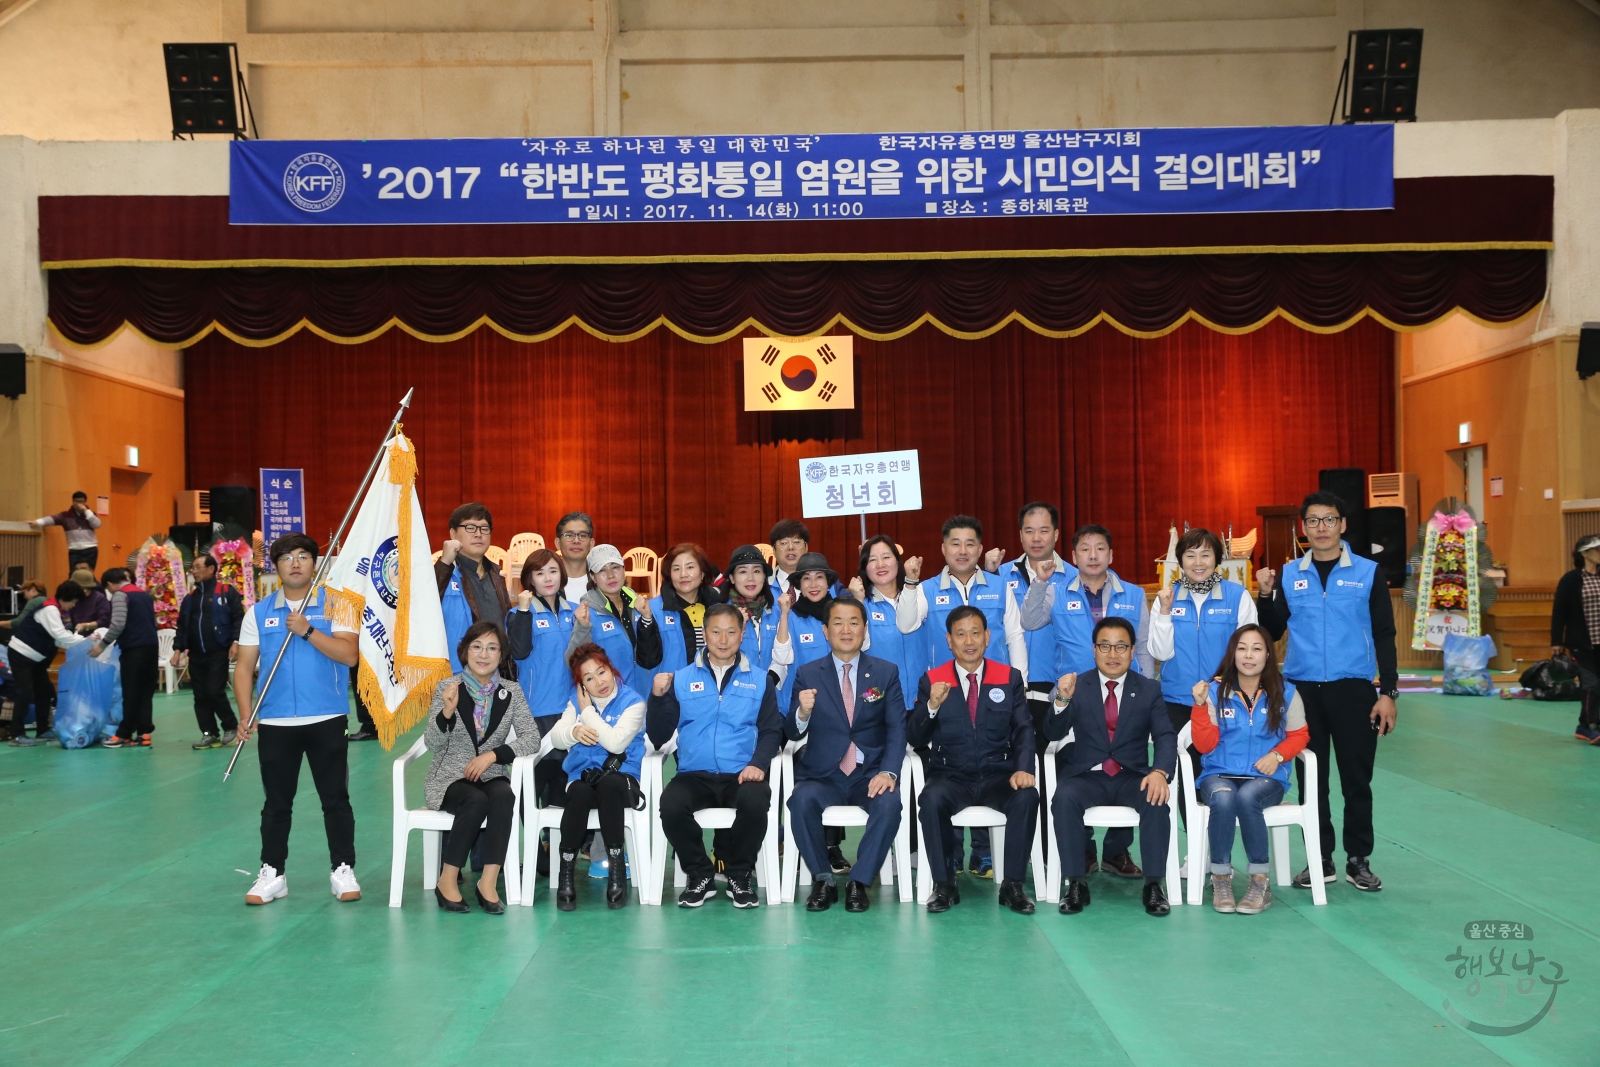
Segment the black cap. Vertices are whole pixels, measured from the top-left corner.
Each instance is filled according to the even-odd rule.
[[[770,579],[772,575],[772,567],[757,547],[747,543],[735,549],[724,572],[730,581],[736,567],[744,565],[757,565],[762,567],[765,578]]]

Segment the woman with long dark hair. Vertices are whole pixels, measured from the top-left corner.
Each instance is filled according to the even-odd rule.
[[[721,594],[715,584],[717,574],[703,548],[699,544],[685,542],[672,546],[660,560],[665,580],[660,595],[651,599],[649,605],[660,632],[663,653],[657,672],[674,672],[686,666],[704,642],[704,620],[706,608],[721,601]]]
[[[1304,749],[1309,738],[1303,704],[1292,683],[1284,681],[1275,658],[1272,641],[1262,626],[1252,623],[1235,629],[1212,681],[1198,680],[1192,685],[1191,740],[1203,756],[1198,785],[1199,798],[1210,809],[1208,836],[1213,907],[1218,911],[1257,914],[1271,905],[1268,833],[1263,811],[1281,802],[1289,784],[1289,763]],[[1245,896],[1235,903],[1231,860],[1236,823],[1246,851],[1249,881]]]

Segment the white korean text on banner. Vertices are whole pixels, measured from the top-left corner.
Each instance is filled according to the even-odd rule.
[[[855,407],[852,334],[814,338],[804,341],[788,341],[764,337],[744,338],[744,409],[748,411],[783,411],[825,409],[849,410]]]
[[[277,538],[289,533],[305,532],[303,469],[260,468],[260,512],[263,546],[269,548]],[[263,559],[262,566],[265,571],[272,572],[271,559]]]
[[[915,449],[896,451],[799,459],[799,470],[803,518],[826,516],[921,510],[922,504],[918,453]]]
[[[230,223],[237,224],[384,225],[474,223],[801,220],[1392,209],[1393,205],[1393,127],[1387,124],[1309,126],[874,134],[333,141],[233,141],[230,147]]]

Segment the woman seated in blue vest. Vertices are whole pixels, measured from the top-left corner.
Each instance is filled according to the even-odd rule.
[[[730,558],[722,594],[724,602],[735,606],[742,612],[745,622],[740,652],[760,671],[771,675],[775,684],[781,684],[793,660],[793,650],[789,635],[789,619],[792,601],[787,595],[778,596],[771,581],[772,568],[756,546],[747,544],[735,549]]]
[[[896,664],[908,710],[915,705],[918,685],[922,676],[931,666],[928,623],[926,617],[908,633],[900,629],[895,606],[907,588],[915,589],[918,583],[907,576],[907,564],[892,538],[881,534],[868,539],[860,548],[858,575],[849,582],[850,591],[867,606],[868,642],[872,654]],[[914,572],[920,573],[921,559],[915,556],[909,563]]]
[[[574,611],[574,627],[567,651],[568,662],[579,647],[592,642],[601,646],[615,665],[620,681],[640,692],[648,692],[654,670],[661,662],[663,653],[660,631],[648,600],[627,585],[623,559],[616,546],[600,543],[588,553],[589,588]]]
[[[461,914],[470,911],[460,892],[459,877],[481,832],[485,834],[484,865],[475,891],[480,906],[489,914],[502,914],[505,909],[495,890],[514,824],[515,800],[507,769],[516,757],[538,752],[541,732],[529,713],[521,688],[502,675],[509,660],[509,641],[498,623],[483,620],[468,627],[455,652],[465,669],[436,686],[423,742],[433,757],[424,782],[427,807],[455,814],[453,825],[444,842],[436,898],[440,909]]]
[[[1180,537],[1174,550],[1180,569],[1178,581],[1159,592],[1148,630],[1148,652],[1160,665],[1160,684],[1174,730],[1179,732],[1190,719],[1191,694],[1196,682],[1211,679],[1214,665],[1224,659],[1230,638],[1240,626],[1257,622],[1258,615],[1254,599],[1243,586],[1222,578],[1217,569],[1225,554],[1220,538],[1207,529],[1191,528]],[[1188,754],[1192,767],[1197,766],[1193,746]]]
[[[650,613],[659,629],[663,653],[657,672],[673,672],[685,666],[704,643],[704,619],[706,608],[721,601],[721,594],[715,583],[716,575],[703,548],[696,543],[681,543],[671,547],[660,561],[668,579],[660,595],[649,600]]]
[[[572,655],[570,700],[551,734],[555,746],[569,751],[562,765],[569,778],[563,802],[556,903],[559,910],[570,911],[576,908],[575,867],[577,854],[587,833],[589,813],[597,808],[608,868],[606,895],[608,907],[614,910],[627,906],[628,892],[624,851],[625,811],[643,806],[638,778],[644,753],[645,697],[621,681],[612,661],[601,646],[591,643],[579,647]]]
[[[1202,756],[1197,798],[1209,808],[1208,836],[1213,907],[1220,913],[1258,914],[1270,906],[1269,839],[1263,811],[1281,802],[1289,785],[1289,765],[1306,746],[1309,736],[1302,699],[1280,673],[1270,637],[1259,623],[1240,626],[1229,639],[1212,681],[1198,679],[1191,688],[1192,741]],[[1248,863],[1248,884],[1244,897],[1234,902],[1232,859],[1235,823],[1242,838]]]

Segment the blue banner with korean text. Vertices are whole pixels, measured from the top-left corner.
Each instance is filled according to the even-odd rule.
[[[303,469],[260,468],[260,494],[261,528],[264,547],[269,548],[276,539],[288,533],[305,533]],[[262,566],[265,571],[272,571],[270,560],[262,560]]]
[[[235,224],[383,225],[477,223],[766,220],[1196,213],[1385,209],[1393,207],[1393,128],[1385,123],[1328,126],[877,134],[336,141],[236,141],[231,144],[230,221]]]

